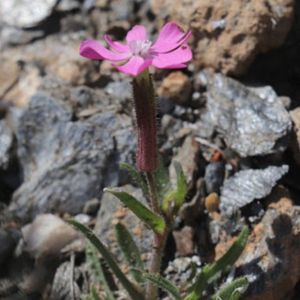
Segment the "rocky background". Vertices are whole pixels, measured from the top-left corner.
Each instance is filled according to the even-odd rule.
[[[111,225],[119,219],[130,227],[141,244],[146,259],[150,243],[148,231],[112,197],[102,192],[103,186],[120,186],[141,198],[141,193],[119,166],[120,162],[135,163],[135,138],[132,111],[130,78],[117,72],[106,62],[94,62],[81,58],[78,53],[80,41],[91,37],[101,40],[104,33],[109,33],[116,39],[123,39],[127,31],[136,23],[145,24],[153,39],[166,20],[174,20],[193,31],[192,46],[195,58],[186,71],[155,71],[155,80],[158,95],[160,152],[164,164],[173,176],[172,161],[177,160],[182,164],[189,181],[189,193],[166,249],[164,264],[166,276],[176,281],[182,281],[188,276],[192,261],[200,266],[221,256],[231,244],[244,223],[250,226],[252,232],[245,251],[231,275],[251,274],[251,283],[244,300],[263,300],[300,299],[300,122],[300,2],[295,0],[111,0],[0,0],[0,278],[0,299],[32,299],[76,300],[87,291],[92,280],[84,255],[85,241],[63,220],[70,216],[94,228],[96,232],[118,255]]]

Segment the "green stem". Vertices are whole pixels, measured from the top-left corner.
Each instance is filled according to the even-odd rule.
[[[149,268],[149,273],[156,274],[160,274],[162,258],[166,242],[168,231],[168,225],[163,234],[154,234],[153,247],[152,246],[151,258]],[[154,212],[161,214],[161,210],[159,204],[157,196],[155,184],[154,177],[152,172],[146,172],[146,176],[149,189],[150,199],[151,205]],[[149,281],[146,288],[146,300],[158,300],[158,286]]]
[[[156,274],[160,274],[161,264],[164,250],[168,231],[166,230],[164,234],[163,235],[159,235],[155,234],[154,239],[152,251],[151,255],[151,259],[149,267],[149,273]],[[158,289],[157,285],[153,284],[152,282],[148,282],[146,289],[146,300],[157,300],[158,298]]]

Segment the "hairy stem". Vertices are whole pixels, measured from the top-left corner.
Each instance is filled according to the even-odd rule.
[[[148,70],[146,70],[138,76],[133,80],[133,88],[134,104],[136,116],[137,133],[138,137],[137,156],[137,166],[140,171],[145,172],[153,172],[157,167],[157,137],[156,114],[156,110],[155,97],[152,80]]]
[[[167,228],[164,233],[160,235],[161,234],[154,234],[153,244],[152,248],[151,257],[149,268],[149,272],[155,274],[160,273],[161,267],[161,263],[164,250],[167,236],[168,232]],[[153,173],[147,171],[146,175],[149,191],[151,204],[153,211],[159,214],[161,213],[159,204],[157,196],[156,190]],[[146,289],[146,300],[158,300],[158,288],[154,283],[148,282]]]

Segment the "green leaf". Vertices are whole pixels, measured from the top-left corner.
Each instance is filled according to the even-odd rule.
[[[234,280],[234,281],[230,283],[225,286],[212,297],[211,300],[239,300],[242,295],[246,290],[248,286],[248,281],[246,277],[241,277]]]
[[[190,266],[191,272],[189,276],[186,280],[186,281],[180,284],[180,290],[184,291],[188,290],[188,287],[191,286],[194,279],[197,274],[197,264],[195,262],[191,262],[191,264]]]
[[[137,270],[136,269],[143,271],[144,269],[144,265],[141,259],[141,256],[138,248],[133,238],[130,233],[125,226],[121,223],[117,223],[115,226],[116,237],[119,245],[129,266],[130,270],[130,272],[136,281],[141,283],[144,281],[140,273],[135,271]]]
[[[190,287],[189,294],[183,300],[199,300],[201,297],[204,290],[207,286],[209,284],[219,276],[224,271],[230,267],[232,267],[239,257],[243,251],[246,245],[249,234],[249,229],[245,226],[239,235],[237,239],[225,254],[217,261],[204,267],[201,272],[197,277],[195,282],[191,288]]]
[[[175,300],[181,300],[180,292],[179,291],[176,286],[173,285],[173,283],[158,274],[144,273],[143,272],[142,276],[149,281],[150,281],[155,284],[160,288],[164,290]]]
[[[155,183],[157,194],[159,199],[163,199],[164,196],[170,188],[170,180],[169,175],[168,168],[165,167],[161,157],[159,157],[159,163],[158,167],[155,171],[154,173]]]
[[[155,232],[159,234],[163,234],[165,230],[166,226],[164,219],[160,216],[153,212],[131,195],[125,192],[119,192],[112,189],[106,188],[103,190],[112,194],[115,196],[126,206],[140,219],[147,225]]]
[[[169,210],[171,205],[173,205],[173,211],[177,213],[178,210],[182,205],[185,199],[188,190],[187,181],[182,169],[181,165],[177,162],[174,162],[174,166],[176,173],[177,176],[176,189],[171,190],[165,194],[164,199],[163,197],[162,207],[163,211],[167,213]]]
[[[95,300],[101,300],[94,286],[93,288],[92,286],[91,291],[92,299]],[[107,297],[106,299],[109,300],[107,299],[112,299]]]
[[[115,300],[115,298],[108,284],[99,258],[97,255],[96,249],[93,245],[93,244],[89,243],[87,246],[86,251],[86,258],[89,266],[95,278],[102,286],[105,292],[106,296],[106,300]],[[94,293],[92,288],[91,293]]]
[[[144,300],[144,297],[137,289],[127,278],[123,272],[122,272],[114,258],[109,251],[105,246],[90,229],[75,220],[68,220],[68,222],[72,225],[84,235],[96,248],[102,256],[115,275],[126,290],[132,299],[140,300]]]
[[[143,194],[145,198],[148,198],[149,194],[147,185],[145,180],[142,174],[134,167],[127,163],[121,163],[120,166],[121,169],[128,171],[128,172],[132,178],[132,179],[142,190]]]

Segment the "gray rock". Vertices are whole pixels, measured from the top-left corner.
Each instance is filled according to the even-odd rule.
[[[220,161],[221,162],[212,162],[207,165],[205,171],[204,179],[205,179],[207,193],[209,194],[213,192],[219,193],[220,188],[222,185],[224,180],[225,172],[225,166],[224,162]]]
[[[118,114],[112,110],[102,112],[84,120],[72,121],[72,110],[67,103],[49,96],[45,93],[37,93],[32,100],[19,121],[17,133],[18,145],[18,155],[24,171],[24,182],[14,194],[9,210],[24,221],[28,221],[38,214],[53,211],[63,213],[77,214],[81,212],[86,202],[94,198],[100,199],[103,187],[118,184],[120,179],[118,164],[122,161],[132,163],[134,156],[134,133],[132,129],[131,120],[127,115]]]
[[[42,214],[35,218],[33,222],[23,227],[22,231],[24,239],[24,249],[30,256],[43,262],[48,260],[57,259],[60,255],[60,251],[68,244],[77,238],[78,238],[78,234],[76,230],[57,216],[50,214]]]
[[[76,280],[79,275],[81,275],[77,269],[74,270],[74,266],[71,262],[66,262],[61,264],[57,270],[54,277],[52,285],[50,299],[53,300],[80,300],[80,290]]]
[[[0,49],[7,47],[7,46],[24,45],[29,43],[35,39],[39,39],[45,35],[45,32],[42,30],[23,30],[19,28],[8,26],[4,26],[4,28],[0,29],[0,40],[1,42]]]
[[[60,0],[56,8],[57,11],[66,12],[81,8],[80,7],[80,4],[78,0]]]
[[[251,89],[236,81],[220,74],[212,75],[203,72],[198,75],[207,83],[207,112],[204,114],[203,121],[209,124],[222,134],[228,146],[237,152],[243,157],[268,154],[273,153],[279,150],[283,151],[287,145],[283,140],[291,130],[291,119],[282,101],[270,87],[263,89]]]
[[[10,151],[12,146],[13,140],[13,136],[12,131],[8,126],[5,120],[0,120],[0,168],[2,169],[6,169],[8,165],[10,158]]]
[[[122,255],[115,237],[114,226],[117,222],[122,222],[132,234],[143,255],[151,251],[152,238],[152,234],[145,226],[129,209],[124,207],[116,197],[108,193],[105,192],[101,200],[101,207],[98,214],[94,230],[97,235],[111,250],[116,256],[119,261],[122,261]],[[143,198],[141,190],[129,185],[127,185],[120,188],[120,190],[125,191],[145,203],[145,199]]]
[[[260,199],[268,195],[277,182],[283,175],[287,173],[289,169],[287,165],[283,165],[280,167],[271,166],[267,168],[259,170],[244,170],[237,173],[225,181],[223,186],[221,190],[221,195],[220,199],[221,201],[220,208],[222,212],[229,215],[233,213],[242,207],[250,203],[256,199]]]
[[[5,230],[0,228],[0,265],[1,265],[6,262],[8,258],[12,255],[14,249],[17,243],[17,235],[12,231]]]
[[[4,0],[0,2],[0,12],[1,20],[10,25],[19,27],[28,28],[33,27],[37,25],[49,16],[53,10],[58,0],[46,0],[42,1],[38,0]]]
[[[185,283],[189,280],[193,268],[192,266],[196,267],[196,271],[200,272],[201,268],[201,264],[202,264],[198,255],[197,256],[181,257],[176,258],[172,261],[171,261],[167,267],[164,272],[166,278],[174,282],[178,285]]]

